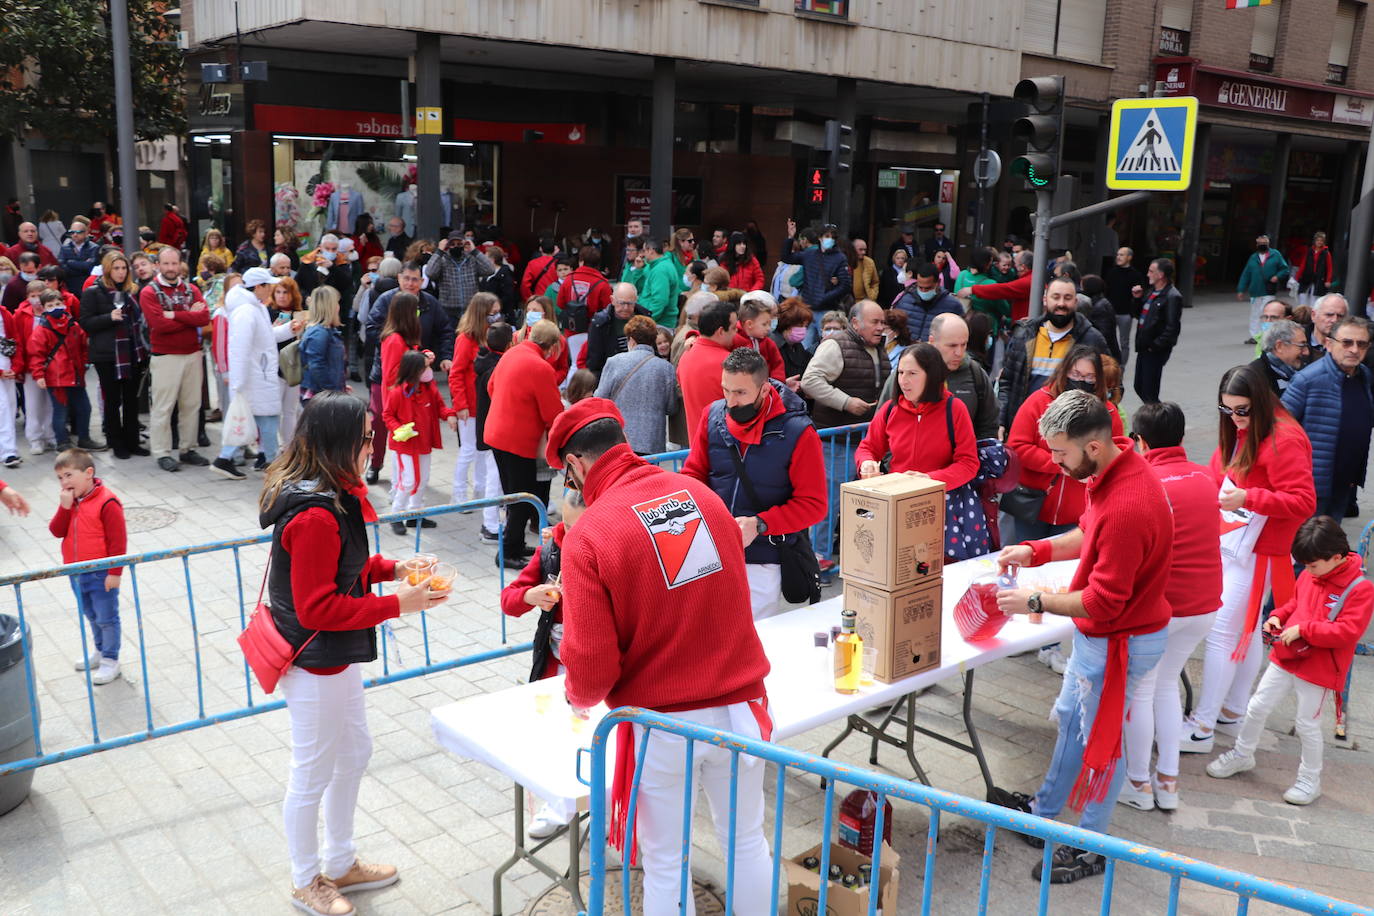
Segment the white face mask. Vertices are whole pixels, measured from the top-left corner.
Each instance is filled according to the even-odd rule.
[[[692,285],[693,279],[691,272],[685,272],[683,276],[683,284],[688,286]]]

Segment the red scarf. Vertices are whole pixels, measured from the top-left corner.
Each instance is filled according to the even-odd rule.
[[[376,523],[379,519],[375,509],[370,502],[367,485],[361,481],[354,481],[354,483],[345,489],[345,492],[356,497],[359,502],[364,522],[369,523]]]
[[[766,423],[774,417],[786,412],[781,399],[770,383],[765,382],[765,394],[763,403],[753,419],[743,424],[736,422],[731,416],[727,407],[725,414],[727,429],[737,442],[744,446],[760,444]]]
[[[1126,702],[1126,687],[1129,659],[1129,635],[1109,636],[1102,692],[1092,727],[1085,743],[1082,767],[1069,798],[1069,807],[1080,812],[1087,803],[1104,801],[1122,750],[1122,736]]]
[[[1292,597],[1295,586],[1293,568],[1287,556],[1280,557],[1255,554],[1256,564],[1248,599],[1245,621],[1238,637],[1238,641],[1231,657],[1233,661],[1240,662],[1246,657],[1251,641],[1251,637],[1258,623],[1265,590],[1266,577],[1270,577],[1275,607],[1281,607]]]
[[[625,857],[624,843],[636,767],[635,745],[633,726],[630,722],[621,722],[617,727],[616,739],[617,744],[610,801],[610,809],[607,831],[607,843]],[[631,866],[638,864],[637,823],[631,829],[629,860]]]

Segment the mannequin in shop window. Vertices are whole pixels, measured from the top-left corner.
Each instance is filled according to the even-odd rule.
[[[416,196],[417,185],[411,183],[406,189],[396,195],[395,202],[395,215],[405,223],[405,233],[412,238],[416,235]]]
[[[352,228],[357,216],[367,211],[366,201],[362,191],[354,188],[347,182],[340,182],[330,197],[327,208],[325,226],[327,230],[339,232],[346,236]]]

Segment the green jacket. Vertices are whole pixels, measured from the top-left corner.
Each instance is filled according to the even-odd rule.
[[[677,326],[679,293],[681,286],[681,270],[672,256],[666,254],[646,266],[639,301],[648,310],[657,324],[671,329]]]
[[[1237,291],[1251,298],[1279,294],[1279,288],[1288,278],[1291,268],[1279,252],[1271,248],[1269,252],[1269,257],[1261,264],[1258,252],[1253,252],[1247,261],[1237,285]],[[1273,281],[1272,288],[1269,281]]]

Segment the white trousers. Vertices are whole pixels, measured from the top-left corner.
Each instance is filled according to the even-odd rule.
[[[1124,731],[1128,778],[1137,783],[1149,780],[1151,746],[1158,746],[1156,772],[1165,777],[1178,776],[1179,744],[1183,713],[1180,693],[1179,676],[1191,654],[1211,629],[1216,612],[1203,615],[1173,618],[1168,625],[1166,646],[1158,664],[1138,682],[1131,698]]]
[[[684,811],[685,741],[679,736],[654,730],[650,736],[643,766],[636,811],[638,845],[644,870],[644,916],[695,916],[694,895],[689,888],[685,911],[678,908],[682,859],[682,830]],[[763,830],[764,797],[763,782],[765,767],[762,760],[740,755],[737,792],[734,879],[735,913],[741,916],[762,916],[769,911],[772,887],[772,859]],[[728,851],[731,753],[725,748],[698,742],[693,752],[694,786],[704,788],[713,818],[722,856]],[[672,713],[676,717],[757,739],[762,737],[750,703]],[[636,748],[643,739],[644,729],[635,725]]]
[[[15,379],[0,379],[0,458],[17,455],[16,421],[17,407],[17,388]]]
[[[393,452],[394,471],[392,478],[392,510],[396,512],[422,508],[424,504],[424,491],[429,482],[431,458],[431,454],[413,455]]]
[[[1321,726],[1321,705],[1327,689],[1306,681],[1271,663],[1266,670],[1247,708],[1244,721],[1234,746],[1237,751],[1246,755],[1253,755],[1268,718],[1280,701],[1291,691],[1296,699],[1295,730],[1300,740],[1301,754],[1298,774],[1315,780],[1320,778],[1324,747]]]
[[[366,720],[361,668],[356,663],[337,675],[319,676],[293,666],[280,682],[290,716],[292,757],[283,810],[286,839],[294,887],[305,887],[321,872],[334,878],[342,875],[355,863],[354,820],[360,783],[371,755],[372,743]],[[324,808],[325,850],[321,857],[319,838],[320,803]]]
[[[753,618],[756,622],[777,615],[783,608],[783,600],[781,594],[781,579],[780,564],[746,563],[746,572],[749,585]]]
[[[1244,710],[1248,701],[1252,685],[1264,659],[1260,628],[1256,626],[1243,661],[1238,662],[1232,659],[1246,615],[1257,557],[1253,554],[1240,562],[1223,557],[1223,588],[1220,606],[1206,640],[1203,680],[1192,716],[1194,723],[1206,728],[1213,728],[1223,706],[1235,714]]]
[[[471,493],[482,494],[486,488],[486,467],[477,457],[477,443],[476,418],[470,415],[468,419],[458,421],[459,448],[454,468],[452,488],[452,499],[456,504],[469,500],[469,470],[473,470],[474,484]]]
[[[282,385],[281,411],[278,428],[278,435],[280,446],[278,453],[287,446],[293,437],[302,408],[300,397],[300,387]]]
[[[503,492],[493,452],[489,449],[477,451],[475,459],[475,476],[478,482],[477,492],[482,498],[493,499],[501,497]],[[501,525],[501,509],[495,505],[483,509],[483,527],[492,532],[497,532]]]
[[[25,395],[25,437],[31,447],[36,448],[46,444],[56,442],[52,426],[52,405],[46,390],[39,388],[35,379],[27,374],[23,381],[23,387]]]

